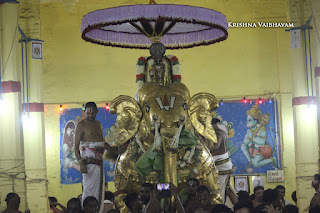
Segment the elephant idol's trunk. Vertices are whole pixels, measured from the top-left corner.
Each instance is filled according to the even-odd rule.
[[[172,152],[168,150],[167,149],[171,141],[172,140],[166,137],[162,137],[163,148],[164,156],[164,172],[165,180],[166,182],[174,184],[176,186],[178,185],[177,174],[177,154]],[[171,198],[170,207],[171,209],[175,207],[174,206],[175,202],[173,197]]]

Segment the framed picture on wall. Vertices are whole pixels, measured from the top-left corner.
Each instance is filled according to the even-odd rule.
[[[265,177],[261,176],[252,176],[252,179],[253,189],[258,186],[263,186],[261,187],[265,188]]]
[[[246,176],[235,176],[235,190],[238,194],[239,191],[245,191],[249,192],[249,190],[248,177]]]
[[[35,59],[43,59],[43,42],[41,41],[36,41],[38,42],[32,41],[32,58]]]

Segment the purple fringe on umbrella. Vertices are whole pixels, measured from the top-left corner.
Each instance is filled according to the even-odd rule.
[[[152,5],[138,5],[124,6],[99,10],[90,13],[83,17],[81,29],[83,39],[95,43],[104,45],[125,47],[134,48],[148,48],[152,43],[145,35],[138,33],[132,33],[132,27],[130,24],[127,32],[117,32],[105,30],[102,30],[101,27],[126,23],[131,21],[146,20],[157,20],[159,19],[208,26],[206,29],[192,32],[176,32],[173,34],[168,33],[163,36],[161,41],[168,49],[184,48],[215,43],[226,39],[227,37],[228,24],[225,16],[219,12],[210,9],[181,5],[173,5],[169,4],[163,5],[156,4]]]

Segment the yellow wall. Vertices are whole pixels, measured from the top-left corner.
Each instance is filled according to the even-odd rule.
[[[97,9],[128,4],[149,3],[145,0],[135,1],[120,0],[116,1],[80,0],[76,2],[71,0],[64,4],[60,1],[43,0],[41,6],[41,37],[44,41],[43,78],[43,100],[46,105],[45,118],[47,153],[47,167],[49,183],[49,195],[57,197],[62,203],[66,203],[69,198],[74,197],[81,193],[81,184],[69,185],[60,185],[59,152],[60,139],[59,132],[59,117],[58,106],[62,103],[79,103],[68,107],[81,107],[86,101],[94,101],[101,103],[111,100],[120,94],[133,96],[136,92],[135,75],[135,67],[138,57],[149,54],[147,50],[141,50],[121,49],[96,45],[82,40],[80,31],[81,19],[87,13]],[[287,198],[291,197],[291,193],[295,190],[295,169],[291,97],[290,48],[289,33],[284,32],[283,28],[258,28],[229,28],[229,38],[225,41],[214,45],[183,50],[167,51],[167,54],[176,55],[180,60],[182,72],[182,80],[189,88],[192,94],[199,92],[209,92],[219,97],[229,97],[253,95],[262,95],[266,93],[282,93],[277,96],[279,102],[283,157],[283,163],[285,174],[285,186],[287,190]],[[281,22],[286,22],[286,1],[273,1],[269,6],[268,1],[208,0],[189,1],[183,0],[174,2],[178,4],[186,4],[214,9],[224,13],[229,21],[238,22],[256,22],[260,21]],[[159,1],[157,3],[173,3],[170,1]],[[268,184],[267,187],[274,187],[278,184]]]

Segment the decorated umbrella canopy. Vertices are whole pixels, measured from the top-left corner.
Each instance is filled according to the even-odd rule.
[[[190,48],[195,46],[208,45],[225,40],[228,35],[228,29],[226,17],[219,12],[209,9],[184,5],[164,4],[147,4],[145,5],[133,5],[102,9],[89,13],[83,17],[81,29],[83,39],[90,42],[108,46],[128,48],[148,49],[153,42],[161,42],[168,49]]]

